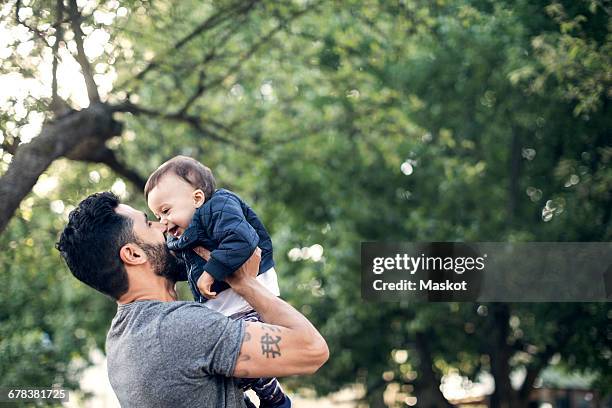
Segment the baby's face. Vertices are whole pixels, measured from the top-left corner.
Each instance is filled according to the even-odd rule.
[[[167,232],[177,238],[181,236],[190,223],[195,211],[201,204],[203,200],[199,199],[196,193],[202,191],[196,189],[184,180],[174,174],[169,173],[163,176],[157,185],[150,192],[148,196],[148,206],[155,215],[166,228]]]

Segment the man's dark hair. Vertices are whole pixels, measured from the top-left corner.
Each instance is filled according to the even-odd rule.
[[[160,165],[150,176],[147,181],[144,189],[145,199],[147,199],[149,194],[153,188],[157,186],[163,176],[171,172],[184,180],[196,189],[201,189],[205,195],[205,200],[209,200],[216,188],[216,182],[211,170],[195,159],[185,156],[177,156]]]
[[[103,192],[93,194],[81,201],[77,208],[70,212],[68,224],[63,231],[56,246],[74,276],[81,281],[99,291],[115,299],[127,292],[128,288],[128,279],[125,267],[119,256],[120,248],[127,243],[136,241],[132,230],[133,224],[132,220],[115,212],[120,200],[116,195],[110,192]]]

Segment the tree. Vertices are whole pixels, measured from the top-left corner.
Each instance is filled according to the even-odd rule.
[[[134,170],[126,166],[106,144],[108,140],[121,134],[122,126],[112,115],[118,112],[126,112],[136,115],[145,115],[170,121],[188,124],[201,134],[217,140],[227,140],[210,126],[219,125],[222,133],[229,133],[230,129],[215,121],[189,112],[204,92],[213,93],[225,81],[233,75],[238,68],[287,24],[316,7],[296,8],[260,4],[256,1],[219,3],[211,10],[203,6],[201,21],[189,21],[178,38],[170,38],[170,47],[161,51],[161,56],[148,62],[132,76],[123,80],[107,96],[105,101],[101,100],[92,65],[96,63],[106,65],[110,61],[128,62],[133,58],[118,44],[92,61],[84,51],[84,30],[90,31],[103,23],[103,17],[96,18],[96,13],[117,12],[118,3],[94,2],[87,5],[94,11],[86,16],[74,0],[67,1],[58,0],[52,9],[46,1],[33,1],[27,8],[18,0],[13,5],[14,22],[10,25],[27,28],[31,34],[26,41],[38,41],[28,57],[33,60],[42,60],[46,51],[53,53],[51,98],[31,102],[30,111],[42,112],[45,118],[40,135],[29,143],[21,144],[17,132],[5,127],[3,149],[13,156],[10,166],[0,180],[0,232],[5,229],[11,217],[21,201],[31,190],[38,178],[54,160],[64,157],[79,161],[105,164],[141,188],[145,182]],[[207,52],[195,58],[196,74],[174,79],[175,90],[189,88],[190,92],[182,93],[173,110],[157,109],[137,105],[124,96],[135,93],[151,72],[171,70],[176,75],[186,68],[171,58],[179,51],[188,53],[205,42],[209,36],[216,39],[206,44]],[[62,48],[69,49],[76,49],[71,55],[80,66],[89,101],[89,107],[77,110],[59,96],[57,77]],[[153,6],[140,5],[129,21],[105,28],[104,32],[113,41],[132,37],[127,34],[135,20],[145,19],[144,14],[156,15],[167,10],[169,6],[164,4],[157,9]],[[263,26],[260,32],[248,31],[237,39],[238,27],[256,12],[271,16],[271,28]],[[30,75],[28,64],[15,57],[2,68],[6,71]],[[220,73],[211,68],[218,60],[233,58],[230,68]],[[244,41],[237,52],[231,52],[231,41]],[[12,115],[9,109],[7,119]],[[218,49],[225,45],[223,52]]]
[[[22,350],[47,357],[37,365],[20,364],[4,381],[45,382],[78,378],[65,362],[102,345],[113,306],[57,272],[63,268],[51,246],[69,208],[90,191],[114,188],[133,204],[145,208],[140,194],[144,176],[172,154],[190,154],[211,166],[219,180],[251,201],[272,233],[284,296],[319,324],[329,342],[333,357],[320,374],[293,385],[312,385],[323,395],[349,384],[362,384],[370,406],[384,406],[383,393],[392,384],[399,387],[401,397],[416,396],[419,406],[449,406],[439,386],[444,376],[455,371],[474,380],[482,372],[491,372],[497,385],[491,404],[523,407],[540,371],[554,362],[574,371],[594,371],[603,390],[608,381],[606,356],[610,355],[605,329],[609,308],[604,304],[567,305],[485,304],[365,304],[359,298],[359,241],[604,241],[610,239],[611,150],[606,135],[609,124],[609,9],[597,2],[491,2],[487,1],[342,3],[202,2],[132,2],[94,1],[83,4],[70,0],[51,3],[39,1],[8,3],[2,11],[4,26],[23,31],[24,38],[8,46],[12,53],[2,66],[2,73],[39,76],[46,64],[53,79],[47,96],[8,100],[2,120],[4,168],[0,168],[0,245],[6,249],[0,259],[11,283],[2,301],[1,331],[14,334],[1,340],[5,368]],[[77,107],[77,98],[62,92],[60,67],[74,57],[82,71],[88,101]],[[18,137],[38,111],[44,118],[40,135],[23,144]],[[96,36],[108,39],[97,55],[85,55],[87,41]],[[511,372],[525,371],[524,385],[516,392],[510,385]],[[38,179],[39,187],[62,180],[51,192],[30,192]],[[103,75],[117,75],[111,87],[102,87]],[[52,294],[37,298],[29,288],[44,292],[46,283]],[[30,54],[21,57],[21,43],[31,44]],[[41,354],[39,349],[52,346],[53,354]],[[76,307],[91,313],[69,313]]]

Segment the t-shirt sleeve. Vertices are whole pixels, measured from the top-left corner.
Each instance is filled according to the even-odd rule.
[[[193,375],[215,375],[232,376],[241,347],[245,329],[243,321],[235,321],[198,303],[184,303],[163,316],[160,323],[160,339],[163,351],[173,356],[177,364],[179,364]]]

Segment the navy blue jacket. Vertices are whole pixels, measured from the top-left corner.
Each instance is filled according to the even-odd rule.
[[[197,281],[205,270],[216,279],[210,290],[218,293],[230,287],[224,280],[248,260],[258,246],[262,250],[259,274],[263,273],[274,266],[272,243],[269,234],[255,213],[239,196],[232,192],[224,189],[218,189],[213,194],[195,213],[188,227],[179,239],[171,237],[168,242],[168,248],[176,252],[186,263],[189,284],[196,301],[203,302],[207,300],[200,293],[197,287]],[[202,246],[212,252],[208,262],[196,254],[192,249],[198,246]]]

